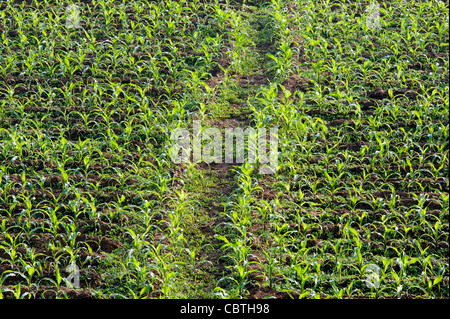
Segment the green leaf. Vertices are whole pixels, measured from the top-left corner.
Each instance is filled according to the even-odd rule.
[[[216,238],[225,242],[225,243],[229,243],[228,239],[225,237],[226,236],[216,234],[215,237]]]
[[[439,276],[435,278],[433,282],[433,286],[437,284],[442,281],[443,277],[444,276]]]
[[[348,226],[347,229],[358,239],[359,239],[359,235],[357,231],[355,229],[350,226]]]

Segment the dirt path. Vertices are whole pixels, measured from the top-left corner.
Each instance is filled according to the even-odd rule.
[[[222,257],[227,254],[220,249],[223,242],[216,239],[216,235],[224,235],[222,224],[227,221],[224,212],[224,204],[233,201],[231,194],[239,187],[236,182],[234,169],[242,164],[214,163],[210,164],[200,163],[195,167],[204,179],[211,181],[201,197],[201,215],[207,217],[197,226],[209,248],[201,253],[204,261],[202,269],[210,274],[205,277],[209,282],[205,284],[210,292],[215,288],[219,279],[223,277],[226,272],[226,261]],[[251,30],[256,36],[250,40],[254,43],[248,46],[248,53],[254,63],[244,74],[233,72],[229,74],[238,87],[243,88],[239,93],[239,101],[230,105],[225,115],[210,109],[209,113],[204,119],[202,126],[218,128],[223,133],[225,128],[244,128],[252,126],[252,115],[246,107],[248,99],[254,95],[260,86],[268,84],[273,77],[269,74],[267,53],[273,52],[274,43],[266,38],[268,25],[266,20],[271,18],[261,9],[257,9],[246,15],[246,20]],[[216,76],[209,80],[208,85],[220,85],[224,80],[224,71],[219,71]],[[222,68],[230,70],[230,57],[223,57],[220,61]],[[224,90],[221,86],[218,90]]]

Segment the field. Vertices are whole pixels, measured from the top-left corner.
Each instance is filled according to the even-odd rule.
[[[246,298],[427,298],[449,298],[449,56],[448,1],[380,1],[376,3],[332,0],[210,1],[79,0],[7,0],[0,3],[0,298]],[[277,129],[277,170],[271,174],[261,173],[261,159],[241,163],[176,161],[171,158],[174,129],[195,130],[194,121],[201,122],[202,130],[214,129],[222,135],[229,128]],[[249,138],[244,147],[250,152]]]

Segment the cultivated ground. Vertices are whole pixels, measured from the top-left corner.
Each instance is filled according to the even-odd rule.
[[[448,1],[379,1],[379,18],[368,2],[348,1],[271,0],[221,1],[113,1],[30,1],[1,1],[0,89],[0,298],[449,298],[449,152]],[[193,131],[193,120],[201,120],[202,128],[278,128],[278,169],[275,174],[259,174],[260,163],[175,163],[170,159],[171,134],[177,127]]]

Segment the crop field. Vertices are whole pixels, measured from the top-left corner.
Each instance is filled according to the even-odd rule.
[[[449,298],[449,1],[425,1],[249,0],[78,0],[0,0],[0,299],[59,298],[77,299],[212,298],[321,298]],[[201,123],[201,131],[223,134],[230,129],[276,129],[278,138],[262,143],[276,153],[276,169],[270,173],[261,170],[265,157],[258,152],[257,159],[231,162],[220,160],[173,160],[174,131],[182,129],[195,135],[196,123]],[[237,156],[237,149],[220,149],[220,155]],[[250,136],[244,142],[246,156],[251,152]]]

